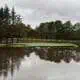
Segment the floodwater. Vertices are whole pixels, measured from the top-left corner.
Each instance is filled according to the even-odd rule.
[[[69,49],[63,48],[42,48],[38,47],[36,48],[0,48],[0,80],[79,80],[80,78],[80,49],[71,49],[67,48]]]

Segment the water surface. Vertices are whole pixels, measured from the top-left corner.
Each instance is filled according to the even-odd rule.
[[[80,62],[79,64],[80,58],[80,49],[71,49],[67,48],[69,49],[63,48],[42,48],[39,47],[35,48],[0,48],[0,80],[79,80],[80,78],[79,73],[80,75]]]

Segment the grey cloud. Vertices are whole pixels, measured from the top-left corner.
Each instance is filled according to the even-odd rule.
[[[21,14],[23,16],[24,20],[25,23],[29,23],[27,22],[34,24],[35,24],[46,21],[54,20],[58,19],[65,20],[70,20],[68,19],[72,20],[76,21],[74,20],[78,21],[77,20],[79,21],[80,19],[80,0],[14,0],[14,4],[17,12]],[[10,5],[11,1],[9,0],[8,1],[8,3],[11,7],[11,3]]]

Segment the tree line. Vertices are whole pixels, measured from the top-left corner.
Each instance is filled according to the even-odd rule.
[[[55,39],[70,40],[80,40],[80,34],[79,36],[80,32],[80,24],[79,22],[74,24],[74,25],[70,22],[72,21],[67,21],[64,23],[60,20],[52,21],[48,22],[40,23],[41,24],[34,29],[32,29],[31,25],[25,25],[22,21],[22,19],[20,15],[16,14],[15,9],[13,8],[10,10],[8,6],[4,6],[6,7],[1,7],[0,10],[0,42],[3,42],[1,41],[6,40],[6,43],[8,43],[8,39],[10,38],[12,43],[13,43],[13,39],[16,38],[17,40],[21,38],[32,38],[36,39],[34,38],[39,39]]]
[[[13,42],[13,38],[19,38],[24,37],[24,31],[26,26],[24,26],[26,25],[22,23],[22,19],[20,15],[16,14],[15,10],[13,7],[11,11],[8,7],[9,6],[6,6],[3,8],[4,7],[0,8],[0,42],[3,42],[1,41],[6,40],[6,44],[8,42],[8,38],[11,38],[12,40],[11,41]]]
[[[71,21],[66,21],[64,24],[61,20],[57,20],[55,21],[40,23],[41,24],[37,27],[35,27],[37,28],[32,31],[32,36],[36,38],[43,39],[51,39],[64,40],[80,40],[80,23],[78,22],[74,24],[71,23]]]

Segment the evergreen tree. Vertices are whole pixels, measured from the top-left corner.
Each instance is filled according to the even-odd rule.
[[[0,25],[4,24],[3,23],[4,17],[4,12],[3,8],[0,8]]]
[[[15,9],[13,8],[12,8],[11,15],[11,22],[14,26],[15,23],[16,17]]]
[[[5,6],[4,11],[4,23],[6,24],[10,24],[10,15],[8,6]]]

